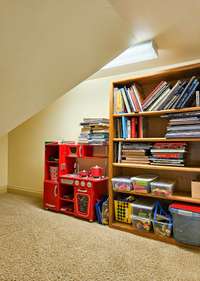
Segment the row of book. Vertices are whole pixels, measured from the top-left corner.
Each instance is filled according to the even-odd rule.
[[[79,136],[78,142],[84,144],[95,144],[99,145],[106,144],[108,143],[109,135],[109,119],[105,118],[84,118],[82,122],[79,124],[82,126],[80,135]]]
[[[200,136],[200,111],[195,111],[197,112],[178,113],[174,114],[168,114],[163,116],[164,118],[168,118],[169,122],[167,127],[167,131],[165,137],[168,138],[199,138]]]
[[[144,119],[142,116],[134,117],[127,117],[123,116],[121,117],[116,119],[115,122],[115,132],[116,132],[115,136],[118,138],[125,138],[123,139],[130,138],[143,138],[144,132]]]
[[[166,81],[162,81],[143,99],[141,92],[143,92],[139,89],[138,85],[134,84],[130,87],[120,87],[114,89],[114,113],[118,114],[121,113],[126,113],[146,111],[157,111],[169,109],[180,109],[185,107],[196,106],[200,106],[200,101],[199,86],[200,82],[196,76],[192,76],[189,80],[187,79],[183,80],[179,80],[173,85],[172,85]]]
[[[142,106],[142,97],[139,90],[138,89],[135,84],[131,85],[133,86],[127,87],[114,88],[114,113],[119,114],[117,113],[121,113],[128,112],[128,113],[135,112],[143,111]]]
[[[145,164],[157,165],[170,166],[185,166],[185,156],[187,145],[185,142],[159,142],[152,145],[151,143],[120,143],[115,148],[119,151],[115,151],[117,157],[116,161],[119,163]]]
[[[151,155],[149,159],[152,165],[157,165],[176,166],[184,166],[185,164],[185,156],[186,148],[187,144],[184,142],[169,142],[163,143],[165,142],[161,142],[159,143],[155,143],[150,150]]]

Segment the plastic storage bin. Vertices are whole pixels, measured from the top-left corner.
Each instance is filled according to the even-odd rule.
[[[135,228],[139,230],[144,231],[150,232],[152,229],[152,223],[151,219],[141,217],[137,216],[134,216],[133,214],[132,219],[132,223]]]
[[[132,184],[132,182],[130,178],[126,177],[115,177],[117,178],[112,178],[112,182],[113,190],[116,191],[131,191],[133,189]]]
[[[133,186],[134,191],[136,192],[143,193],[149,193],[150,191],[150,183],[159,177],[155,175],[150,175],[147,174],[143,175],[135,176],[131,178]]]
[[[169,209],[173,217],[173,235],[176,241],[192,245],[200,246],[200,207],[198,206],[174,203],[175,204],[171,204]]]
[[[175,181],[163,180],[156,180],[150,183],[151,187],[151,192],[155,195],[166,197],[173,194],[173,192],[175,185]]]
[[[153,227],[155,234],[156,234],[163,237],[170,237],[172,232],[173,223],[172,222],[172,217],[170,213],[165,211],[162,207],[159,201],[157,201],[155,206],[153,223]]]
[[[139,199],[135,201],[134,200],[133,207],[133,216],[136,216],[149,219],[152,220],[153,216],[153,212],[155,204],[155,201],[150,199],[147,200],[143,199]]]
[[[114,200],[115,213],[115,217],[116,221],[118,221],[131,224],[132,211],[132,207],[133,203],[128,201],[129,200],[123,199],[125,200]]]

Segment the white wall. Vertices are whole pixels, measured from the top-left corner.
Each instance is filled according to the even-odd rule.
[[[85,117],[108,117],[109,109],[109,79],[88,80],[73,89],[46,109],[9,133],[9,185],[10,189],[14,189],[31,192],[41,193],[43,188],[44,141],[49,140],[76,140],[80,132],[79,122]]]
[[[0,193],[5,191],[7,186],[7,182],[8,166],[8,135],[6,135],[0,138]]]

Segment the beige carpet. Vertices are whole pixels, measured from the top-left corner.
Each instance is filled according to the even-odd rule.
[[[125,281],[133,280],[140,281],[158,281],[173,280],[196,281],[200,281],[200,252],[194,250],[181,248],[163,243],[143,238],[108,228],[94,223],[90,223],[60,214],[58,214],[41,209],[40,203],[37,199],[9,194],[0,195],[0,281],[28,281],[32,280],[37,281],[73,281],[102,281],[106,280]]]

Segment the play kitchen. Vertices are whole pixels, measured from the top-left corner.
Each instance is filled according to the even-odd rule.
[[[52,188],[52,192],[50,196],[46,196],[50,189],[46,187],[46,191],[44,194],[44,206],[48,210],[50,205],[55,207],[49,209],[56,211],[93,221],[96,219],[95,209],[95,205],[103,196],[107,194],[108,177],[106,177],[107,159],[101,156],[99,158],[91,153],[96,150],[91,145],[69,144],[58,144],[60,143],[52,145],[50,144],[46,144],[47,164],[49,163],[49,168],[46,166],[46,173],[47,179],[45,182],[46,185],[51,183],[56,184],[56,192],[53,192],[55,188]],[[51,150],[53,154],[57,154],[59,159],[56,163],[54,162],[54,168],[50,160]],[[45,201],[46,200],[54,201],[54,204]],[[107,148],[105,145],[105,150],[107,153]],[[62,170],[65,165],[65,171]],[[48,171],[50,172],[50,176],[48,175]],[[56,175],[54,174],[56,169]],[[73,155],[72,152],[72,147],[73,149]]]

